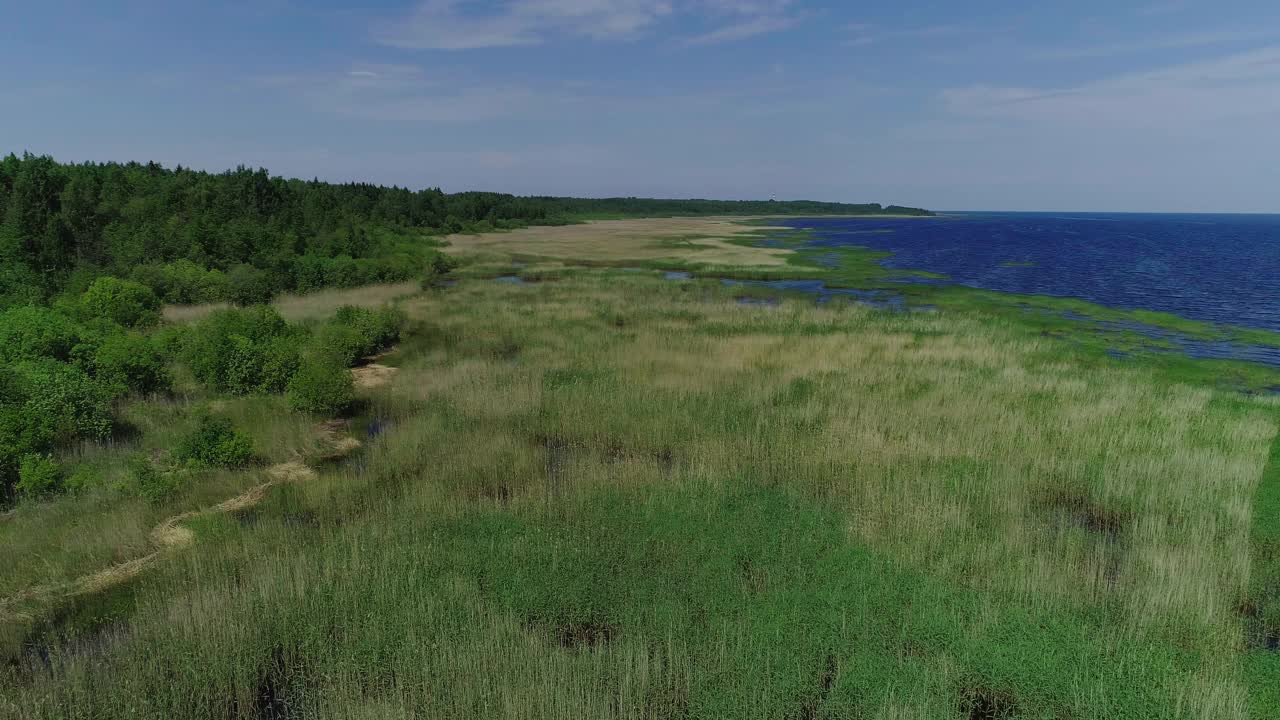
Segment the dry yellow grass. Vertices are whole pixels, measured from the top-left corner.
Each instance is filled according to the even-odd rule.
[[[896,313],[788,299],[776,308],[743,307],[718,282],[665,283],[648,274],[582,272],[551,282],[516,286],[476,280],[402,303],[420,331],[406,335],[394,381],[368,392],[370,415],[394,426],[365,447],[359,463],[329,467],[279,500],[294,517],[323,516],[314,524],[268,521],[223,543],[201,542],[147,597],[148,613],[132,619],[129,642],[102,656],[69,652],[22,691],[15,715],[39,717],[68,686],[108,708],[127,708],[142,687],[177,709],[196,696],[215,709],[250,708],[278,646],[309,716],[668,718],[659,701],[675,696],[692,717],[970,717],[956,693],[980,689],[1011,698],[1007,717],[1165,717],[1248,720],[1249,689],[1239,668],[1244,636],[1236,609],[1249,583],[1251,502],[1277,429],[1273,402],[1168,381],[1154,369],[1093,364],[1058,343],[970,313]],[[540,623],[547,610],[590,612],[616,623],[620,633],[597,647],[565,648]],[[723,513],[761,488],[789,499],[752,532],[744,514],[704,526],[698,512]],[[851,702],[806,713],[804,689],[816,687],[824,657],[837,657],[832,699]],[[819,573],[790,575],[790,551],[811,537]],[[898,580],[923,590],[902,602],[862,605]],[[182,685],[171,681],[173,659],[198,658]],[[816,508],[831,525],[792,527],[793,518]],[[723,597],[697,588],[717,571],[729,580]],[[877,574],[833,582],[846,567],[865,562]],[[322,445],[347,435],[348,422],[323,426]],[[667,515],[671,499],[707,507]],[[89,684],[96,671],[132,683]],[[813,634],[807,656],[789,642]],[[842,635],[861,621],[873,631]]]
[[[0,598],[0,620],[5,619],[6,610],[21,619],[25,614],[10,608],[34,601],[45,602],[71,596],[95,594],[132,580],[162,558],[166,554],[186,548],[195,542],[195,534],[183,524],[194,519],[209,515],[240,512],[256,506],[265,498],[267,491],[278,484],[313,479],[316,472],[298,460],[272,466],[264,472],[267,480],[238,495],[207,508],[185,512],[168,518],[152,529],[149,538],[155,549],[147,554],[62,583],[32,587],[8,598]]]
[[[388,284],[374,285],[345,289],[330,289],[301,295],[289,294],[278,297],[271,304],[285,319],[292,322],[329,317],[338,306],[349,305],[370,308],[376,308],[417,293],[419,289],[417,281]],[[163,310],[164,319],[171,322],[190,322],[198,320],[219,309],[229,307],[228,303],[209,303],[197,305],[167,305]]]
[[[402,384],[475,418],[495,422],[554,401],[542,385],[543,373],[580,362],[616,378],[612,391],[573,395],[560,420],[566,434],[588,433],[582,443],[607,442],[613,433],[636,433],[654,446],[680,444],[687,463],[720,477],[763,474],[791,487],[805,487],[849,507],[851,534],[910,566],[1034,604],[1059,600],[1087,604],[1123,602],[1131,629],[1191,620],[1209,637],[1232,638],[1239,630],[1234,608],[1248,583],[1250,503],[1277,427],[1263,411],[1231,418],[1209,410],[1216,392],[1202,388],[1161,384],[1129,370],[1083,371],[1069,362],[1036,364],[1029,359],[1044,349],[1040,340],[1014,340],[968,317],[940,314],[893,315],[856,307],[834,312],[798,300],[773,310],[681,298],[664,288],[626,306],[634,319],[621,337],[567,337],[564,327],[615,301],[618,291],[604,282],[565,282],[507,289],[475,282],[448,296],[412,300],[410,310],[470,334],[491,332],[524,338],[518,364],[473,359],[405,371]],[[737,435],[708,434],[688,425],[687,403],[698,396],[714,403],[733,396],[760,414]],[[578,458],[568,467],[583,484],[617,476],[619,468]],[[650,427],[631,419],[631,398],[643,398],[666,423]],[[812,389],[812,396],[794,405],[775,407],[778,394],[797,381]],[[689,331],[717,324],[739,329],[720,337]],[[681,327],[664,320],[695,310],[700,321]],[[795,327],[830,329],[797,336]],[[521,313],[502,310],[520,297]]]
[[[452,235],[447,238],[451,253],[464,256],[498,252],[568,261],[606,261],[618,263],[678,259],[690,263],[729,267],[775,267],[785,265],[792,251],[780,248],[749,247],[732,244],[728,240],[770,228],[752,227],[741,224],[742,218],[659,218],[649,219],[599,221],[555,227],[534,227],[507,232],[478,235]]]

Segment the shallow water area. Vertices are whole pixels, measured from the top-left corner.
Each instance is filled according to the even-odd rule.
[[[958,213],[932,218],[799,218],[778,220],[776,224],[813,233],[808,248],[857,246],[894,253],[880,263],[887,268],[926,271],[947,275],[949,279],[911,278],[913,284],[954,284],[1013,293],[1078,298],[1110,307],[1166,312],[1190,319],[1280,332],[1280,215],[1217,215],[1086,213]],[[1189,346],[1188,350],[1218,358],[1226,348]]]
[[[1076,321],[1091,322],[1103,329],[1134,332],[1144,337],[1165,344],[1147,346],[1142,349],[1157,352],[1179,352],[1189,357],[1199,359],[1242,360],[1280,368],[1280,348],[1240,343],[1227,340],[1205,340],[1172,330],[1135,321],[1098,321],[1088,316],[1068,311],[1060,314],[1065,318]],[[1108,349],[1108,355],[1127,357],[1129,352]]]
[[[835,298],[851,298],[862,304],[882,309],[901,311],[907,309],[907,303],[903,296],[885,291],[830,287],[823,280],[790,280],[756,281],[721,279],[721,283],[728,286],[751,286],[766,287],[783,291],[798,292],[814,295],[816,304],[825,304]]]

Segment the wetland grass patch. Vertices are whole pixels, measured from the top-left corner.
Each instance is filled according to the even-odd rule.
[[[1255,490],[1274,486],[1275,407],[1264,402],[1169,379],[1158,366],[1097,367],[1058,343],[970,313],[911,314],[783,299],[775,309],[741,307],[717,281],[670,282],[641,273],[580,272],[554,282],[512,287],[475,279],[402,302],[413,322],[387,384],[362,390],[369,416],[391,420],[355,461],[323,467],[315,480],[275,489],[247,523],[223,516],[198,524],[199,548],[160,564],[133,593],[131,611],[91,650],[50,632],[46,658],[16,657],[0,677],[0,716],[53,717],[914,718],[1254,718],[1270,690],[1257,684],[1275,660],[1263,647],[1250,652],[1243,600],[1268,613],[1270,572],[1258,566],[1270,536],[1256,530]]]

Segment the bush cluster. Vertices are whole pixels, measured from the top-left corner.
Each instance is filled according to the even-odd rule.
[[[227,270],[207,269],[188,259],[181,259],[168,263],[141,264],[132,269],[129,279],[149,290],[163,302],[182,304],[225,302],[246,306],[267,301],[280,291],[308,292],[328,288],[346,288],[385,282],[399,282],[421,276],[424,271],[442,273],[453,267],[452,259],[435,251],[423,250],[416,253],[396,253],[385,256],[369,258],[341,255],[334,257],[312,254],[298,256],[276,267],[266,269],[247,264],[235,265]]]
[[[182,258],[170,263],[152,264],[141,264],[134,267],[129,275],[131,279],[151,288],[165,303],[190,304],[227,301],[230,296],[227,274],[217,269],[207,269],[188,259]]]
[[[422,272],[423,260],[411,254],[399,253],[386,256],[371,258],[353,258],[348,255],[329,257],[312,254],[303,255],[294,259],[289,267],[290,275],[287,280],[291,288],[299,292],[306,292],[329,287],[344,288],[386,282],[398,282],[410,279]],[[440,253],[428,253],[433,257]]]
[[[85,318],[102,318],[127,328],[153,326],[160,320],[160,301],[151,288],[136,282],[105,276],[95,280],[79,299],[79,310]]]
[[[292,408],[324,415],[343,412],[355,397],[348,367],[398,342],[405,320],[403,312],[390,306],[374,310],[349,306],[340,308],[333,319],[312,329],[286,323],[273,308],[263,306],[240,309],[217,310],[192,328],[186,335],[183,353],[195,377],[216,390],[237,394],[286,392]]]
[[[113,433],[115,401],[131,393],[155,393],[170,389],[169,360],[182,356],[194,377],[214,390],[236,394],[285,393],[292,408],[320,414],[340,413],[349,407],[355,395],[349,366],[396,343],[406,319],[398,309],[342,307],[332,320],[315,327],[286,323],[276,310],[264,305],[218,310],[190,328],[174,326],[143,332],[159,320],[159,298],[143,283],[106,277],[89,281],[83,293],[60,300],[55,306],[23,306],[0,310],[0,500],[15,493],[39,495],[70,484],[53,458],[54,451],[80,440],[104,440]],[[252,445],[224,421],[206,417],[174,451],[176,459],[191,467],[233,467],[250,461]],[[153,497],[168,492],[170,480],[140,469],[136,471],[138,491]],[[179,267],[182,271],[198,277],[191,267]]]
[[[333,354],[322,352],[312,352],[305,358],[296,374],[291,378],[287,390],[287,401],[294,410],[325,415],[337,414],[346,410],[354,400],[354,386],[348,366]]]
[[[299,362],[299,347],[305,340],[305,330],[289,326],[274,309],[264,306],[242,309],[227,309],[214,312],[186,333],[183,353],[195,377],[216,390],[238,394],[282,392]]]
[[[149,289],[137,283],[104,277],[93,281],[82,294],[61,300],[56,307],[30,305],[0,310],[0,457],[0,499],[16,491],[31,495],[46,493],[60,484],[61,472],[51,469],[51,452],[78,440],[104,440],[114,429],[114,401],[130,393],[150,393],[167,390],[170,385],[165,347],[136,329],[150,326],[159,320],[159,301]]]
[[[332,325],[348,328],[355,330],[360,340],[359,357],[369,356],[386,349],[399,341],[401,332],[406,321],[403,311],[393,306],[387,306],[374,310],[352,306],[343,306],[336,311]]]
[[[79,439],[103,440],[110,436],[113,428],[112,396],[109,388],[97,382],[76,365],[46,359],[42,360],[25,360],[0,370],[0,495],[6,495],[13,490],[37,494],[47,492],[50,475],[47,471],[48,452]]]
[[[242,467],[250,463],[254,456],[252,441],[244,434],[235,430],[230,420],[203,412],[198,416],[196,427],[179,441],[173,451],[174,459],[191,467],[208,468],[231,468]]]

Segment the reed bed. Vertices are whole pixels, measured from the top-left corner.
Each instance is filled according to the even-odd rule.
[[[515,285],[476,280],[401,300],[414,325],[395,357],[392,383],[367,392],[364,412],[382,430],[359,454],[304,483],[281,485],[252,512],[201,518],[191,526],[199,542],[128,585],[36,613],[17,628],[0,681],[0,717],[729,718],[1266,718],[1241,607],[1259,594],[1251,569],[1254,500],[1277,432],[1275,402],[1167,380],[1157,368],[1082,363],[1062,345],[977,313],[882,312],[851,304],[744,306],[716,282],[666,283],[647,274],[584,270],[554,281]],[[302,442],[302,423],[267,401],[251,400],[228,408],[278,455]]]

